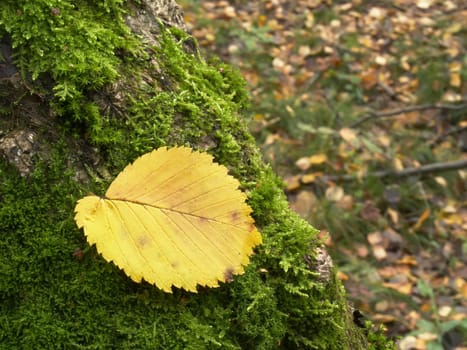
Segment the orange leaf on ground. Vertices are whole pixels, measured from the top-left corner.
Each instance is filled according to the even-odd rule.
[[[284,181],[286,185],[286,189],[289,191],[295,190],[299,188],[300,188],[301,183],[300,182],[300,175],[296,175],[294,176],[289,176],[284,179]]]
[[[421,215],[415,224],[412,228],[415,231],[419,230],[422,226],[424,222],[428,219],[431,213],[431,212],[430,208],[427,208]]]
[[[312,155],[309,159],[311,165],[316,165],[325,163],[327,160],[327,155],[323,153],[320,154]]]
[[[411,282],[399,283],[391,283],[387,282],[389,283],[383,283],[383,286],[393,289],[401,293],[406,295],[410,295],[411,294],[413,289],[413,285]]]
[[[312,183],[320,176],[322,175],[322,172],[316,172],[318,173],[314,173],[306,174],[301,177],[301,181],[303,184],[307,184]]]

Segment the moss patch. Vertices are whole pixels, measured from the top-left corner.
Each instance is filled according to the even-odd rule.
[[[184,51],[185,34],[175,30],[161,32],[159,47],[144,47],[144,57],[127,62],[129,68],[121,67],[123,60],[116,55],[117,49],[127,47],[128,31],[122,25],[120,2],[104,1],[99,5],[84,1],[72,4],[64,1],[42,0],[35,3],[7,1],[1,13],[0,30],[10,35],[17,50],[17,63],[27,75],[38,77],[48,73],[55,79],[50,90],[55,92],[53,107],[61,116],[62,142],[51,146],[51,155],[47,161],[39,161],[31,178],[22,178],[4,162],[0,161],[0,229],[2,233],[0,244],[0,343],[7,349],[65,348],[88,349],[116,348],[123,349],[240,349],[302,348],[330,349],[363,348],[367,341],[348,319],[341,286],[333,279],[325,284],[307,266],[305,255],[311,255],[317,245],[316,231],[288,209],[281,182],[268,166],[264,164],[240,114],[248,101],[243,81],[233,69],[217,62],[206,62],[196,54]],[[104,261],[87,243],[73,221],[73,209],[77,199],[91,191],[101,195],[107,181],[97,180],[82,186],[76,183],[73,171],[65,167],[67,157],[73,153],[68,141],[76,136],[101,149],[110,172],[115,174],[140,154],[162,145],[186,145],[209,151],[237,177],[246,191],[264,242],[258,249],[244,275],[235,277],[234,281],[214,289],[200,288],[197,295],[176,289],[173,294],[167,294],[146,283],[135,284],[113,265]],[[128,68],[134,84],[128,83],[121,115],[106,112],[86,96],[96,89],[115,81]],[[66,32],[75,34],[71,43],[76,52],[62,56]],[[73,86],[72,93],[61,93],[68,82]],[[89,22],[89,29],[76,33],[83,23]],[[36,44],[47,38],[41,52]],[[100,65],[92,60],[94,53],[100,57]],[[79,64],[80,70],[69,69],[71,64]],[[93,39],[93,30],[103,34]],[[143,52],[142,46],[135,51]]]
[[[31,77],[33,81],[42,75],[51,75],[55,82],[53,89],[55,95],[60,100],[69,102],[82,98],[83,89],[97,89],[116,78],[118,74],[119,59],[116,54],[118,50],[134,51],[137,41],[131,37],[128,28],[123,26],[121,0],[108,0],[93,2],[84,0],[71,2],[58,0],[39,0],[35,1],[19,0],[4,0],[0,12],[1,18],[0,22],[1,30],[11,36],[13,46],[17,51],[17,64],[23,72],[25,77]]]

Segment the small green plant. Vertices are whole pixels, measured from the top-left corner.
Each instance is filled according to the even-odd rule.
[[[445,334],[455,329],[460,333],[466,335],[467,333],[467,319],[461,320],[454,320],[444,321],[440,319],[438,305],[436,301],[436,295],[434,290],[428,282],[422,279],[420,279],[417,284],[419,294],[423,297],[429,298],[430,302],[432,319],[420,319],[417,323],[417,330],[412,331],[410,334],[416,336],[422,334],[430,334],[434,337],[428,342],[427,347],[428,350],[442,350],[446,349],[445,344],[446,340],[444,338]]]

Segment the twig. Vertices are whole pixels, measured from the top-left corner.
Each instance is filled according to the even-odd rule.
[[[395,98],[397,95],[397,93],[388,85],[381,81],[378,81],[377,84],[378,86],[388,93],[388,94],[391,98]]]
[[[435,173],[446,171],[462,169],[467,168],[467,159],[463,159],[456,161],[434,163],[417,167],[407,168],[403,170],[397,171],[392,170],[378,171],[373,172],[367,174],[363,176],[364,178],[375,177],[373,178],[396,177],[405,177],[409,176],[426,174]],[[360,179],[360,177],[353,175],[324,175],[319,178],[323,182],[330,181],[337,182],[339,181],[344,182],[348,182]],[[309,184],[302,184],[302,186],[306,186]]]
[[[438,136],[431,141],[429,143],[429,147],[432,148],[440,143],[448,137],[454,135],[459,134],[463,132],[467,131],[467,126],[465,127],[458,127],[444,133]]]
[[[426,104],[411,106],[404,108],[383,112],[377,112],[371,111],[365,116],[350,125],[351,129],[352,128],[356,127],[371,119],[382,118],[390,117],[399,115],[405,113],[416,111],[420,111],[432,109],[451,110],[460,110],[467,107],[467,103],[459,104],[442,104],[438,103],[436,104]]]

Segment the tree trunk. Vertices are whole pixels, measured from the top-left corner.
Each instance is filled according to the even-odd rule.
[[[245,122],[243,113],[248,103],[243,79],[230,67],[219,62],[206,62],[198,53],[195,41],[186,33],[180,9],[172,0],[104,1],[2,0],[0,16],[1,53],[0,70],[0,224],[2,238],[0,242],[0,347],[7,349],[172,349],[261,349],[282,348],[346,349],[391,348],[382,335],[356,327],[329,257],[316,236],[317,231],[289,210],[280,180],[263,161]],[[103,194],[115,175],[138,156],[157,147],[183,145],[211,153],[216,161],[228,167],[231,174],[240,180],[263,238],[244,274],[217,288],[199,288],[197,294],[174,288],[173,294],[164,293],[151,284],[133,282],[111,263],[106,262],[75,225],[73,212],[77,199],[89,193]]]

